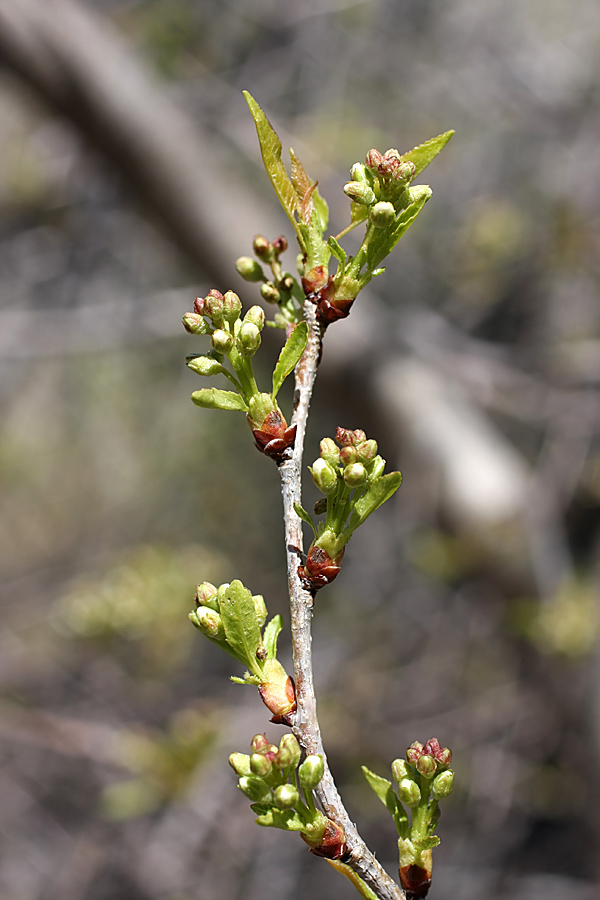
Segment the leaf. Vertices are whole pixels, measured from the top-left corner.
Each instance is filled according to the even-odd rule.
[[[381,228],[381,236],[375,234],[369,244],[367,255],[367,270],[373,278],[373,271],[393,249],[401,238],[418,216],[432,193],[431,188],[424,186],[409,189],[417,195],[415,200],[397,216],[391,233]]]
[[[192,401],[198,406],[204,408],[241,411],[248,412],[248,407],[242,397],[238,393],[212,388],[206,388],[194,392],[191,397]]]
[[[273,373],[273,388],[272,397],[275,398],[285,379],[293,370],[300,359],[306,346],[308,339],[308,328],[307,324],[304,320],[294,328],[281,351]]]
[[[299,212],[298,196],[281,159],[282,146],[279,138],[262,110],[249,92],[245,91],[243,93],[254,120],[264,165],[281,204],[299,237],[298,224],[294,214]]]
[[[312,518],[308,512],[298,503],[294,503],[294,508],[296,512],[300,519],[309,524],[313,531],[316,538],[317,534],[317,531],[314,523]]]
[[[455,133],[455,130],[450,130],[419,145],[401,156],[401,161],[411,161],[416,167],[415,177],[419,175],[441,151]]]
[[[419,852],[421,852],[432,849],[439,845],[441,842],[438,836],[433,835],[414,842],[414,845]]]
[[[328,225],[328,205],[317,189],[317,184],[307,174],[302,164],[291,147],[289,151],[292,165],[292,182],[297,194],[302,213],[303,221],[308,225],[312,224],[313,207],[317,214],[317,226],[321,235]],[[307,204],[307,198],[311,202]]]
[[[249,672],[246,672],[244,677],[242,678],[235,676],[230,676],[231,681],[237,684],[258,686],[261,682],[261,679],[256,676],[251,675]]]
[[[266,626],[263,633],[263,645],[267,653],[267,657],[271,659],[275,659],[277,654],[277,643],[278,637],[283,627],[283,621],[281,615],[275,615]]]
[[[340,265],[340,270],[339,274],[343,276],[347,261],[347,253],[338,242],[334,236],[329,236],[327,244],[332,254],[338,261]]]
[[[404,809],[392,787],[392,783],[388,780],[374,773],[365,766],[361,766],[362,770],[369,785],[392,816],[400,836],[405,835],[408,818]]]
[[[257,824],[267,827],[275,827],[283,830],[292,831],[304,831],[306,826],[296,811],[292,809],[281,810],[275,807],[272,807],[259,814],[256,820]],[[264,808],[259,804],[252,804],[253,811]]]
[[[363,495],[358,499],[354,505],[348,528],[351,533],[361,524],[380,506],[393,495],[400,485],[402,481],[402,476],[400,472],[393,472],[382,476],[374,481],[367,489]]]
[[[239,580],[234,580],[225,591],[223,596],[219,598],[219,605],[227,642],[232,652],[239,660],[247,665],[252,675],[262,679],[262,669],[257,659],[256,654],[261,642],[260,629],[258,625],[254,601],[252,595]]]

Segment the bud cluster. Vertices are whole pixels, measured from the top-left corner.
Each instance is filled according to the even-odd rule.
[[[196,298],[193,312],[184,314],[183,323],[187,331],[194,334],[210,335],[212,348],[206,355],[192,355],[187,358],[187,366],[201,376],[224,375],[234,385],[236,392],[226,392],[211,388],[193,392],[192,401],[202,407],[245,411],[258,449],[279,463],[287,458],[294,443],[296,427],[289,427],[275,399],[282,382],[296,364],[306,346],[307,332],[306,323],[294,326],[283,349],[274,374],[272,394],[263,393],[258,390],[252,366],[252,358],[261,345],[261,334],[265,326],[265,312],[260,306],[252,306],[242,318],[242,306],[239,297],[232,290],[224,294],[212,288],[205,298]],[[278,256],[274,246],[283,247],[284,237],[270,246],[268,252],[275,260]]]
[[[271,242],[265,236],[257,235],[253,242],[253,249],[256,259],[246,256],[238,258],[235,264],[238,273],[246,282],[261,283],[260,292],[265,302],[279,306],[279,312],[275,317],[274,325],[285,328],[288,324],[300,321],[300,312],[299,305],[293,301],[301,299],[301,293],[298,283],[291,273],[283,271],[279,258],[288,248],[287,238],[283,234]],[[265,273],[263,265],[270,266],[270,278]]]
[[[239,580],[216,587],[208,581],[198,585],[194,600],[196,609],[188,616],[193,624],[207,637],[248,668],[244,678],[232,678],[238,683],[257,685],[262,700],[272,714],[272,721],[276,723],[287,723],[296,710],[296,701],[293,681],[276,657],[277,651],[277,639],[282,626],[281,616],[274,617],[261,632],[267,620],[267,608],[262,595],[252,595]]]
[[[282,737],[278,746],[271,744],[264,734],[256,734],[251,740],[251,754],[231,753],[229,763],[239,777],[238,787],[252,802],[252,808],[257,816],[257,824],[299,832],[313,853],[333,859],[339,859],[345,852],[345,836],[343,830],[316,809],[313,793],[323,776],[324,768],[323,758],[318,755],[307,756],[301,764],[301,749],[295,737],[290,732]]]
[[[314,592],[334,580],[339,572],[345,546],[358,526],[379,506],[394,493],[401,483],[401,473],[390,473],[384,476],[385,460],[379,455],[376,441],[367,439],[365,431],[337,428],[335,440],[325,437],[320,444],[320,456],[309,469],[315,485],[325,496],[326,500],[318,502],[314,510],[316,515],[325,513],[327,518],[316,527],[306,511],[299,512],[305,520],[310,521],[315,532],[315,538],[309,550],[305,564],[301,568],[299,574],[308,589]]]

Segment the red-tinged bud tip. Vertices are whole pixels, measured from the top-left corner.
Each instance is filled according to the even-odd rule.
[[[426,896],[431,885],[431,872],[417,865],[411,864],[400,868],[399,872],[401,888],[405,891],[407,900],[423,900]]]
[[[332,582],[337,576],[341,568],[340,564],[344,554],[345,548],[332,560],[326,550],[316,546],[312,546],[308,554],[305,565],[299,567],[298,574],[304,585],[308,590],[315,592]]]
[[[288,249],[288,243],[287,239],[283,234],[273,240],[273,248],[276,256],[278,256],[284,252]]]
[[[256,235],[253,242],[253,250],[257,257],[263,260],[269,261],[273,254],[273,245],[269,242],[267,238],[262,235]]]
[[[317,846],[302,832],[301,837],[309,846],[311,852],[318,856],[324,857],[330,859],[340,859],[346,853],[346,844],[345,833],[342,827],[328,819],[326,828]]]
[[[345,447],[356,447],[366,441],[366,435],[364,431],[360,429],[351,430],[340,427],[336,428],[336,435],[335,439],[340,446]]]
[[[383,155],[379,151],[375,149],[371,149],[367,154],[365,162],[366,166],[370,169],[377,169],[381,163],[383,159]]]
[[[416,766],[418,761],[423,753],[423,746],[420,742],[416,741],[406,750],[406,759],[409,764]]]
[[[199,315],[203,315],[205,310],[205,302],[204,298],[196,297],[194,301],[194,311]]]
[[[255,734],[251,741],[251,748],[253,752],[257,753],[262,752],[268,749],[270,745],[270,743],[266,737],[266,734]]]

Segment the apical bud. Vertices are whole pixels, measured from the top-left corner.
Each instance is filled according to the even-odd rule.
[[[301,786],[306,791],[311,791],[315,789],[323,777],[324,769],[324,765],[323,758],[319,755],[309,755],[300,766],[298,770],[298,774]]]
[[[281,768],[291,767],[296,768],[301,758],[301,749],[297,740],[293,734],[289,733],[282,736],[280,741],[276,765]],[[285,754],[285,760],[289,758],[289,762],[283,761],[284,757],[280,754]]]
[[[287,238],[283,235],[279,235],[272,243],[274,252],[277,257],[288,249],[288,243]]]
[[[366,440],[366,433],[361,429],[347,429],[337,426],[335,439],[340,446],[356,446]]]
[[[436,761],[434,757],[426,754],[423,754],[417,762],[417,771],[424,777],[428,779],[433,777],[436,773],[437,767]]]
[[[271,773],[273,767],[272,763],[268,757],[261,753],[255,752],[250,757],[250,767],[253,774],[262,778],[268,777]]]
[[[367,472],[363,464],[357,462],[345,467],[343,475],[345,483],[350,487],[355,488],[364,485],[367,481]]]
[[[239,297],[234,291],[227,291],[224,296],[223,318],[230,324],[232,324],[240,317],[242,305]]]
[[[251,776],[250,759],[249,755],[237,752],[233,752],[229,757],[229,763],[238,776]]]
[[[239,340],[242,352],[246,356],[251,356],[255,354],[261,343],[261,337],[259,328],[251,322],[244,322],[239,333]]]
[[[261,266],[256,260],[246,256],[242,256],[236,260],[235,267],[239,275],[247,282],[259,282],[264,280],[265,276]]]
[[[217,611],[218,611],[217,596],[217,588],[212,584],[207,581],[197,585],[196,600],[198,605],[208,606]]]
[[[253,242],[253,250],[256,256],[265,261],[270,262],[273,257],[273,245],[268,240],[268,239],[261,235],[256,235]]]
[[[373,206],[371,212],[371,221],[374,226],[378,228],[386,228],[394,222],[396,215],[394,207],[390,202],[384,201],[380,201]]]
[[[375,200],[375,195],[372,189],[364,182],[350,181],[343,186],[344,193],[353,201],[361,205],[370,206]]]
[[[242,776],[239,780],[238,787],[248,798],[254,802],[264,803],[268,800],[272,800],[272,794],[270,789],[260,777],[252,776]]]
[[[394,779],[398,782],[405,778],[409,776],[409,770],[406,762],[402,759],[398,758],[392,762],[391,768]]]
[[[449,796],[453,789],[454,773],[452,770],[446,770],[439,773],[434,779],[432,785],[433,798],[436,800],[444,799]]]
[[[328,437],[321,440],[320,445],[320,457],[332,466],[336,466],[339,464],[340,456],[340,452],[334,440]]]
[[[199,334],[201,335],[209,333],[209,327],[205,321],[201,314],[188,312],[184,314],[182,320],[184,327],[189,334]]]
[[[228,332],[222,329],[216,329],[213,333],[211,340],[213,348],[217,353],[226,354],[232,349],[234,341],[233,336]]]
[[[414,808],[419,805],[421,798],[421,792],[417,783],[413,780],[409,778],[404,778],[399,782],[398,791],[399,798],[404,804],[410,808]]]
[[[255,325],[259,331],[263,330],[265,323],[265,314],[263,309],[259,306],[255,305],[250,308],[245,315],[243,320],[244,324],[250,323]]]
[[[273,282],[266,282],[261,285],[260,291],[261,295],[266,302],[276,304],[280,301],[281,297],[280,291]]]
[[[300,798],[297,788],[291,784],[284,784],[279,786],[275,789],[274,794],[275,804],[281,809],[289,809],[293,808],[299,804]]]
[[[337,490],[338,478],[336,470],[327,462],[322,458],[318,458],[310,469],[313,480],[318,489],[327,496]]]

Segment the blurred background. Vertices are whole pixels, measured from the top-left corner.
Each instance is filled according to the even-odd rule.
[[[348,202],[341,190],[349,169],[371,147],[401,151],[452,127],[457,135],[422,177],[435,196],[352,314],[329,330],[308,433],[306,464],[337,425],[363,428],[405,480],[400,492],[352,540],[340,578],[317,598],[314,647],[320,715],[331,764],[352,818],[392,875],[397,865],[393,825],[360,774],[360,762],[389,777],[389,764],[413,741],[435,736],[453,749],[458,784],[440,822],[431,900],[592,900],[600,882],[600,669],[598,612],[600,563],[600,112],[600,19],[596,0],[445,0],[248,0],[0,0],[0,450],[2,615],[0,622],[0,897],[11,900],[241,900],[351,897],[354,889],[290,835],[257,827],[226,760],[259,730],[279,741],[255,692],[230,683],[231,660],[199,637],[186,620],[196,582],[241,579],[288,620],[280,500],[273,464],[253,450],[244,416],[197,410],[188,395],[201,385],[183,361],[205,343],[182,332],[181,315],[211,287],[237,290],[249,306],[260,296],[232,268],[257,233],[292,236],[270,190],[241,90],[250,89],[330,201],[333,234],[348,222]],[[265,376],[278,351],[278,333],[267,332],[262,355]]]

